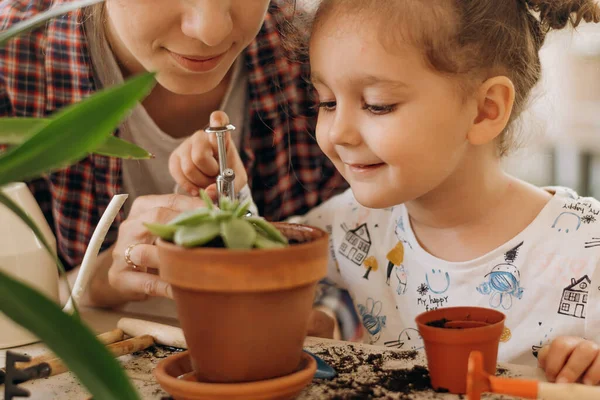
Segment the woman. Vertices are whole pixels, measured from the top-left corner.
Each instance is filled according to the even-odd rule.
[[[59,254],[70,268],[79,265],[93,230],[113,195],[128,192],[132,200],[112,228],[98,260],[100,264],[89,293],[89,303],[96,306],[113,307],[152,296],[170,297],[170,288],[154,274],[143,271],[157,269],[157,252],[141,222],[165,222],[181,211],[200,205],[198,198],[173,195],[174,183],[167,166],[170,153],[189,136],[207,125],[211,110],[224,109],[238,128],[233,140],[239,149],[260,214],[272,220],[303,213],[336,193],[345,186],[344,181],[322,154],[312,136],[314,114],[306,81],[308,66],[287,61],[282,48],[279,25],[288,16],[280,3],[262,0],[108,0],[105,4],[78,11],[52,21],[44,28],[18,38],[0,51],[0,116],[43,117],[79,100],[93,92],[144,71],[158,71],[156,88],[115,134],[138,144],[157,156],[149,162],[125,161],[93,155],[73,166],[31,183],[31,187],[57,237]],[[0,29],[5,29],[66,0],[1,0],[0,5]]]

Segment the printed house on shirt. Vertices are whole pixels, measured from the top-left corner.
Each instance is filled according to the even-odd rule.
[[[365,223],[352,230],[347,231],[343,242],[340,247],[339,252],[354,263],[360,266],[363,261],[368,255],[372,243],[366,222]]]
[[[592,280],[586,275],[577,281],[573,278],[571,281],[571,285],[564,289],[562,299],[559,308],[559,314],[565,315],[578,318],[586,318],[585,309],[588,299],[588,288]]]

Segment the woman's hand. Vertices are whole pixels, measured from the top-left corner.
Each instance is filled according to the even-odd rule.
[[[99,258],[100,266],[90,286],[89,305],[104,307],[115,307],[127,302],[144,300],[149,296],[172,297],[171,286],[158,277],[159,261],[157,247],[153,244],[156,238],[145,228],[144,223],[156,223],[165,224],[183,211],[201,207],[205,204],[198,198],[182,195],[170,194],[172,195],[143,196],[136,199],[133,204],[128,218],[121,223],[116,243],[112,247],[110,256],[103,253]]]
[[[207,133],[203,131],[198,131],[182,143],[171,155],[169,161],[169,170],[177,184],[192,196],[197,196],[200,189],[205,189],[211,198],[216,198],[216,188],[215,181],[219,173],[218,146],[216,135]],[[246,184],[248,180],[246,171],[229,132],[225,136],[227,166],[235,171],[235,192],[239,192]],[[224,126],[229,124],[229,118],[224,112],[218,111],[211,114],[210,121],[210,126]]]
[[[545,370],[547,379],[551,382],[564,383],[571,383],[580,381],[588,385],[597,385],[600,381],[600,346],[594,342],[577,337],[567,336],[562,336],[557,338],[549,345],[541,349],[538,356],[538,363],[541,368]]]

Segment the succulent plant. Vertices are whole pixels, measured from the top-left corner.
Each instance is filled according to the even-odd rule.
[[[218,208],[203,190],[200,194],[205,203],[205,207],[184,212],[166,224],[145,223],[146,228],[153,234],[165,240],[187,248],[202,247],[226,247],[232,249],[267,249],[284,247],[289,245],[288,239],[276,228],[264,219],[260,217],[248,215],[248,210],[251,204],[250,199],[242,203],[238,201],[231,201],[225,197],[220,198]]]

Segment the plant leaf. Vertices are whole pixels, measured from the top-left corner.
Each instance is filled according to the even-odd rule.
[[[38,14],[28,19],[13,25],[12,27],[0,33],[0,47],[4,46],[6,42],[14,37],[26,32],[34,29],[42,25],[51,19],[75,10],[81,8],[96,4],[105,1],[103,0],[81,0],[77,1],[72,1]]]
[[[259,228],[265,233],[266,237],[270,239],[288,246],[288,241],[286,237],[277,229],[267,221],[264,218],[251,216],[251,217],[244,218],[249,222],[255,225]]]
[[[92,153],[110,157],[114,157],[124,159],[139,160],[150,159],[154,157],[153,155],[144,149],[132,143],[111,135],[108,137],[106,141],[96,148]]]
[[[281,248],[285,247],[285,245],[279,242],[274,241],[266,237],[266,236],[259,232],[257,232],[256,238],[254,244],[255,247],[259,249],[266,249]]]
[[[16,145],[20,145],[36,131],[49,124],[52,119],[46,118],[18,118],[4,117],[0,119],[0,144]]]
[[[106,141],[114,129],[141,98],[148,94],[155,82],[154,75],[149,73],[138,76],[129,80],[122,85],[99,92],[76,104],[68,107],[62,111],[48,124],[19,146],[12,148],[0,156],[0,185],[17,181],[25,181],[77,161],[85,156]]]
[[[16,145],[20,145],[36,131],[50,124],[53,119],[45,118],[0,118],[0,144]],[[98,146],[93,153],[110,157],[139,160],[152,158],[152,154],[132,143],[123,140],[111,135],[107,138],[105,142]]]
[[[232,211],[232,207],[233,203],[229,200],[229,198],[225,196],[221,196],[219,199],[219,208],[224,211]]]
[[[247,198],[242,204],[238,205],[234,212],[234,218],[238,218],[244,216],[248,211],[250,207],[252,202],[252,198]]]
[[[92,395],[96,400],[138,400],[139,396],[116,359],[97,339],[92,331],[77,318],[62,312],[58,305],[26,285],[10,277],[0,269],[0,310],[11,319],[31,332],[42,340],[69,368]]]
[[[175,225],[167,225],[152,223],[144,223],[144,224],[150,233],[163,239],[168,241],[172,241],[174,237],[175,233],[180,227]]]
[[[253,225],[249,222],[243,219],[230,219],[221,223],[221,236],[226,246],[231,249],[251,249],[255,242],[257,233]]]
[[[217,210],[213,210],[212,215],[213,219],[218,222],[228,220],[232,218],[233,214],[231,211],[224,211],[220,209],[215,209]]]
[[[215,239],[220,233],[220,224],[214,221],[210,221],[201,225],[192,227],[184,226],[177,230],[174,237],[174,242],[178,245],[188,248],[201,246]]]
[[[168,225],[189,226],[194,226],[200,223],[213,219],[211,211],[207,208],[198,208],[200,209],[191,210],[183,212],[176,217],[168,223]]]
[[[205,204],[206,208],[210,209],[208,210],[212,210],[215,208],[212,199],[209,197],[204,189],[201,189],[199,193],[201,197]]]

